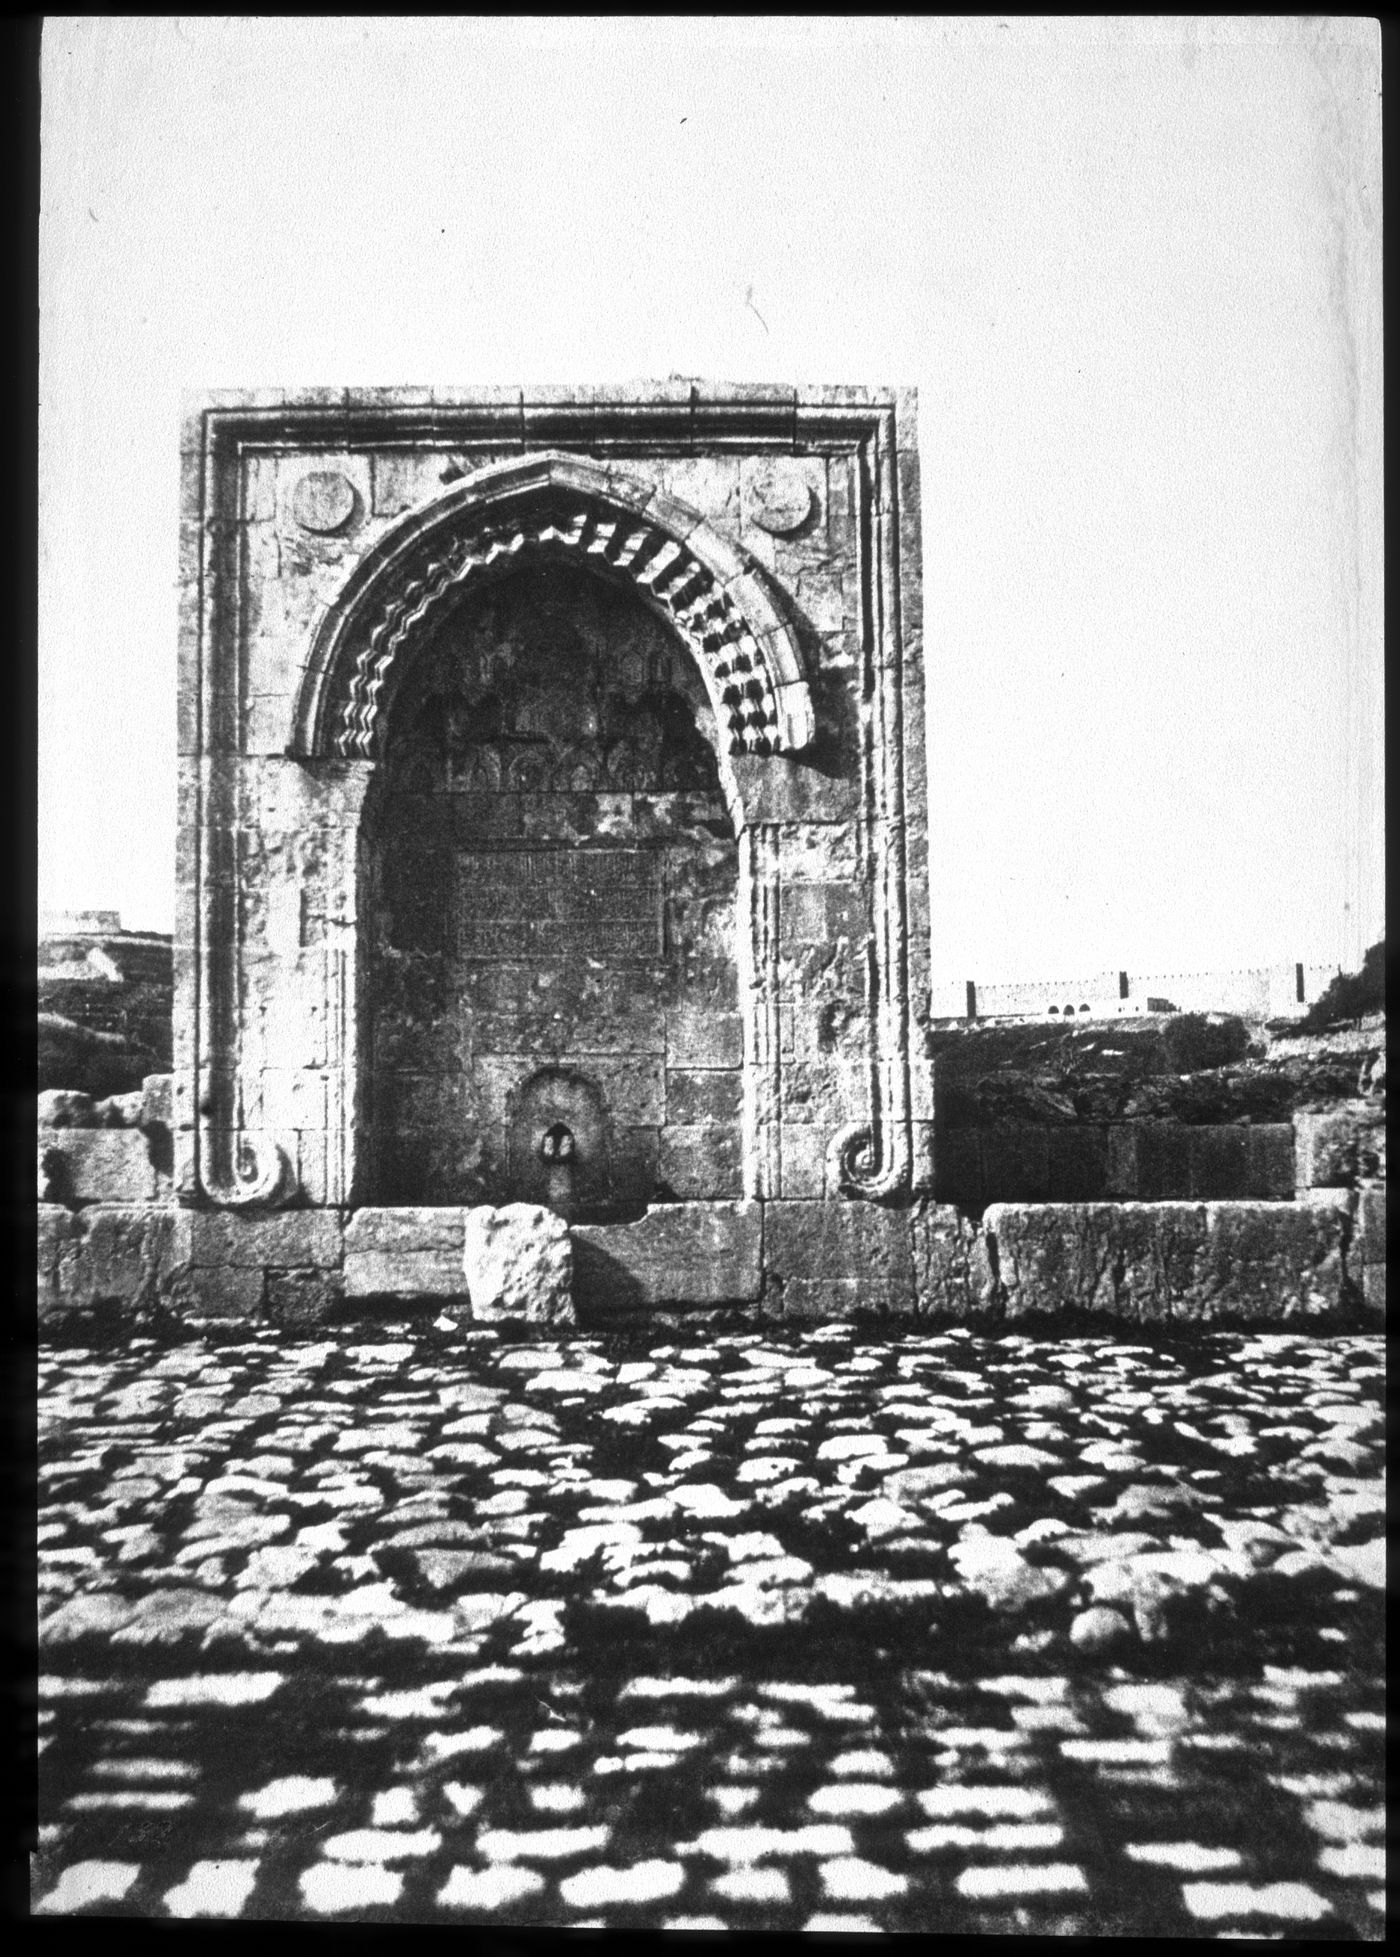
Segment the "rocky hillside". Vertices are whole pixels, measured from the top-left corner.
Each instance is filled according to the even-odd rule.
[[[172,941],[167,935],[104,929],[50,930],[41,935],[38,947],[38,1089],[65,1089],[98,1099],[140,1091],[144,1077],[171,1070]]]

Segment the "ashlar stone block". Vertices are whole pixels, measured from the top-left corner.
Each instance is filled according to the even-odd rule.
[[[172,1207],[152,1204],[95,1204],[73,1216],[71,1227],[59,1236],[54,1288],[64,1306],[83,1307],[106,1304],[132,1305],[154,1301],[165,1293],[172,1275],[181,1268],[179,1249],[180,1213]]]
[[[465,1237],[464,1211],[459,1208],[361,1208],[347,1219],[344,1237],[344,1280],[347,1299],[386,1295],[458,1297],[464,1292],[463,1260]]]
[[[264,1304],[266,1315],[271,1322],[293,1330],[301,1330],[325,1323],[335,1315],[343,1301],[343,1282],[338,1273],[316,1270],[271,1270],[267,1272]]]
[[[189,1261],[194,1267],[218,1266],[337,1270],[342,1258],[342,1218],[337,1210],[304,1209],[261,1214],[227,1211],[189,1213],[183,1220],[189,1236]]]
[[[762,1206],[747,1202],[681,1203],[653,1206],[639,1221],[629,1224],[575,1226],[572,1233],[575,1258],[574,1294],[580,1306],[605,1310],[675,1304],[695,1305],[756,1302],[762,1289]]]
[[[859,1280],[900,1293],[912,1309],[915,1280],[909,1213],[860,1202],[794,1203],[779,1201],[764,1206],[764,1260],[767,1271],[785,1281],[796,1276]]]
[[[1344,1305],[1344,1248],[1350,1223],[1341,1207],[1249,1202],[1199,1203],[1164,1202],[1085,1205],[991,1205],[983,1220],[996,1287],[1008,1318],[1068,1311],[1100,1314],[1137,1323],[1206,1322],[1276,1323],[1326,1314]]]
[[[572,1324],[574,1316],[572,1296],[572,1259],[568,1228],[561,1218],[539,1205],[518,1203],[497,1207],[484,1205],[467,1209],[464,1222],[464,1272],[473,1321],[520,1319],[540,1325]]]
[[[91,1130],[63,1130],[51,1140],[48,1150],[49,1185],[58,1199],[71,1204],[97,1203],[142,1204],[156,1201],[169,1184],[153,1163],[147,1139],[140,1130]]]
[[[674,1195],[684,1201],[735,1198],[742,1192],[742,1173],[739,1134],[734,1126],[709,1123],[675,1124],[659,1130],[658,1176]]]

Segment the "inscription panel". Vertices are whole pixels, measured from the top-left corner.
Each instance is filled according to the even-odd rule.
[[[655,850],[579,849],[548,848],[528,850],[458,850],[457,855],[458,955],[471,960],[518,961],[595,958],[615,962],[653,962],[664,955],[664,883],[662,854]]]

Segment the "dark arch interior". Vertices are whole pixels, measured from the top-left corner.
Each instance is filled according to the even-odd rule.
[[[537,563],[466,595],[407,661],[389,707],[383,758],[362,830],[363,1112],[369,1132],[372,1200],[400,1204],[538,1201],[541,1181],[521,1115],[542,1066],[567,1072],[601,1111],[579,1143],[577,1215],[631,1215],[652,1201],[739,1194],[737,990],[733,943],[737,850],[712,747],[713,718],[701,678],[685,648],[635,594],[567,563]]]

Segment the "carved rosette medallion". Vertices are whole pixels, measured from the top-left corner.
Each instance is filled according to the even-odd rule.
[[[331,535],[342,531],[353,516],[356,505],[356,493],[349,479],[339,471],[324,470],[310,472],[298,482],[292,497],[292,512],[296,521],[303,529],[316,535]]]
[[[750,491],[752,520],[767,533],[782,537],[793,535],[805,525],[814,508],[815,496],[810,484],[794,473],[769,464],[758,472],[752,482]]]

